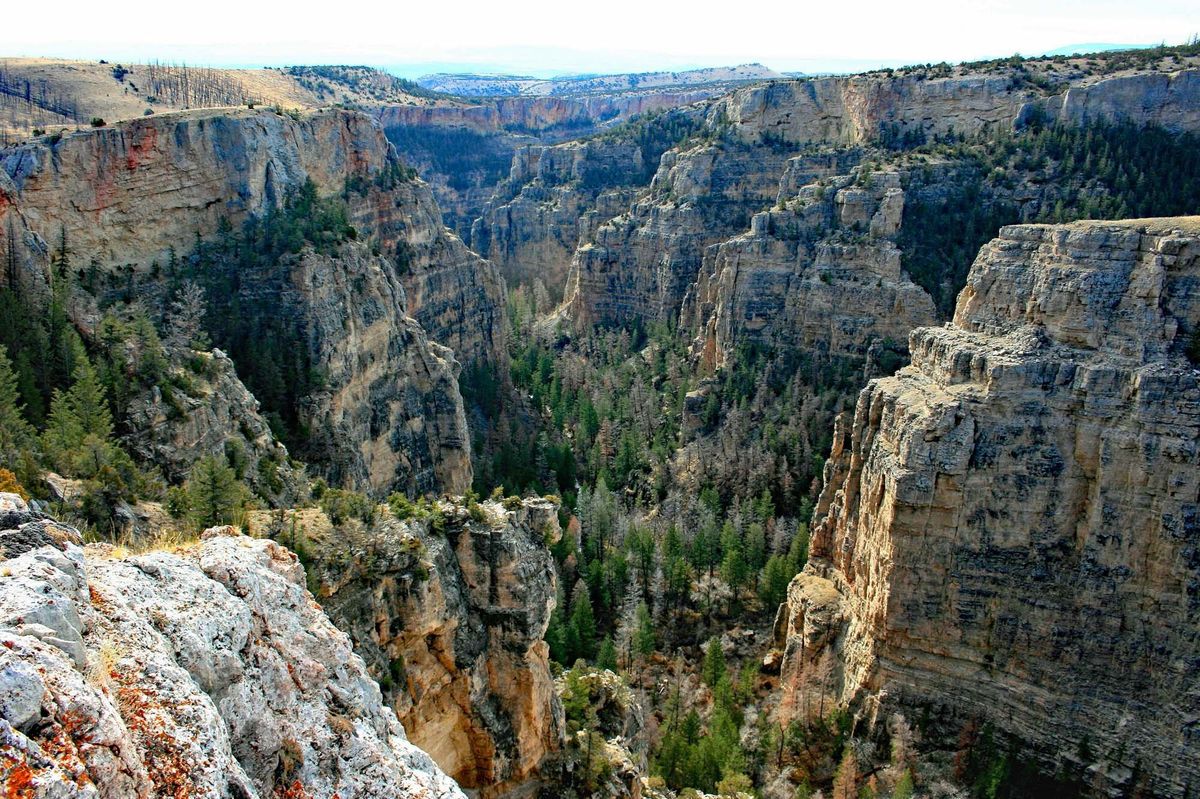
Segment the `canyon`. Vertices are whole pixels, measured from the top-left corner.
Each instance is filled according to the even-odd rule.
[[[494,81],[495,98],[446,98],[364,67],[245,71],[297,106],[166,109],[73,132],[68,124],[0,150],[2,318],[59,320],[78,338],[70,382],[47,387],[44,419],[20,403],[35,392],[18,368],[0,387],[0,579],[0,776],[17,796],[625,797],[861,795],[977,796],[1184,796],[1196,789],[1197,507],[1200,503],[1200,227],[1199,208],[1200,57],[1193,46],[1111,69],[1085,58],[1010,60],[807,79],[750,73],[712,78],[598,76],[573,88]],[[111,430],[52,463],[68,411],[86,407],[89,357]],[[217,474],[244,488],[234,508],[206,507]],[[164,362],[155,385],[137,383],[133,366],[149,349]],[[189,289],[204,297],[189,336],[177,332]],[[118,530],[93,521],[109,505],[142,521]]]

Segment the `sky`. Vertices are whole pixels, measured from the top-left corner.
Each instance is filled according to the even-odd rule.
[[[14,0],[6,9],[0,35],[0,55],[143,61],[152,59],[215,66],[274,66],[290,64],[347,63],[384,67],[409,77],[440,70],[546,75],[679,69],[758,62],[780,71],[839,72],[912,63],[972,60],[1020,53],[1028,56],[1078,44],[1179,44],[1200,31],[1200,4],[1193,0],[863,0],[854,3],[802,0],[741,2],[620,0],[579,3],[568,0],[458,0],[420,3],[368,0],[261,2],[254,0],[204,0],[200,3],[124,0],[119,3],[61,0],[51,4]]]

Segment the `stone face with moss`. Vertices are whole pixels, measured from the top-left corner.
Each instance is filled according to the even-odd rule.
[[[32,512],[17,495],[0,494],[0,767],[0,782],[25,796],[132,798],[153,795],[220,797],[377,795],[462,799],[463,793],[424,753],[411,744],[345,635],[334,627],[304,588],[303,571],[294,555],[273,541],[248,539],[231,528],[214,528],[189,547],[129,555],[107,545],[80,546],[79,532]]]

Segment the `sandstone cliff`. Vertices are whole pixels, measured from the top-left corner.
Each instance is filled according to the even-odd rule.
[[[1113,791],[1181,797],[1200,783],[1196,746],[1197,611],[1200,467],[1200,382],[1193,362],[1200,320],[1200,218],[1009,227],[978,255],[950,326],[918,329],[911,336],[912,365],[863,389],[853,419],[839,426],[816,516],[810,565],[792,584],[775,629],[785,652],[782,681],[784,718],[814,714],[837,703],[854,707],[865,725],[881,723],[888,708],[936,708],[939,717],[986,721],[1016,738],[1047,774],[1066,774]]]
[[[412,745],[345,635],[332,625],[305,589],[303,571],[294,555],[274,542],[235,536],[230,528],[211,530],[199,544],[179,551],[124,556],[107,546],[80,547],[78,532],[32,513],[13,495],[0,495],[0,777],[9,795],[37,797],[303,797],[374,796],[463,798],[462,792],[424,753]]]
[[[501,796],[535,785],[544,759],[562,747],[564,732],[561,706],[554,688],[544,636],[555,601],[555,570],[547,545],[559,537],[556,506],[542,499],[527,499],[514,506],[489,501],[468,509],[461,504],[437,503],[430,518],[420,514],[402,522],[389,514],[367,526],[352,520],[332,529],[324,517],[300,511],[296,529],[289,521],[264,520],[278,540],[288,544],[293,535],[309,569],[310,584],[331,618],[351,636],[411,738],[465,788],[479,790],[482,797]]]
[[[263,111],[229,109],[155,116],[101,129],[41,139],[3,152],[0,179],[0,248],[9,254],[7,281],[34,303],[48,294],[51,258],[67,252],[72,315],[85,330],[95,321],[98,307],[130,292],[153,307],[163,301],[166,266],[185,256],[196,241],[216,236],[225,220],[234,226],[277,207],[308,179],[322,195],[342,196],[358,236],[335,253],[306,253],[275,273],[247,275],[238,297],[243,313],[271,316],[286,307],[304,329],[312,360],[329,372],[326,389],[306,406],[306,422],[330,434],[307,452],[331,477],[382,492],[392,489],[460,491],[470,484],[468,441],[456,380],[456,362],[503,360],[503,283],[493,268],[446,230],[428,187],[409,175],[375,123],[362,114],[334,111],[292,116]],[[96,272],[111,290],[87,291],[75,277]]]

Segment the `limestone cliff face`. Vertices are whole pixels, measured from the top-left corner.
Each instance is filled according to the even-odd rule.
[[[239,298],[246,313],[272,315],[286,309],[304,329],[312,360],[329,373],[324,391],[310,399],[301,414],[320,434],[304,455],[334,479],[383,493],[393,489],[462,491],[471,482],[467,436],[457,385],[457,363],[503,360],[503,284],[495,270],[444,228],[428,186],[410,177],[377,126],[362,114],[332,110],[293,117],[264,111],[228,109],[157,116],[28,144],[5,152],[0,187],[0,249],[10,253],[8,280],[34,301],[48,293],[51,254],[66,246],[73,271],[96,270],[154,305],[164,290],[160,275],[173,256],[186,257],[196,239],[215,235],[223,219],[234,224],[276,207],[308,178],[322,195],[342,195],[359,236],[330,256],[307,252],[273,274],[246,274]],[[70,304],[77,323],[87,329],[99,303],[112,297],[94,296],[75,285]]]
[[[233,535],[231,527],[210,531],[198,545],[175,552],[155,552],[123,557],[106,545],[80,547],[78,532],[31,512],[17,496],[0,494],[0,783],[15,797],[117,797],[184,796],[221,798],[386,796],[464,799],[461,791],[424,753],[411,744],[345,635],[334,627],[305,589],[303,570],[294,555],[274,542]]]
[[[747,141],[781,140],[797,144],[864,144],[878,137],[884,125],[893,126],[899,134],[918,132],[929,137],[950,133],[971,136],[987,130],[1005,130],[1036,108],[1066,122],[1127,120],[1136,124],[1157,124],[1172,130],[1195,130],[1200,124],[1200,72],[1185,70],[1174,73],[1157,72],[1107,78],[1067,88],[1063,93],[1047,96],[1031,87],[1015,88],[1011,74],[972,74],[943,78],[873,74],[784,82],[742,88],[715,102],[709,111],[710,121],[727,121],[738,136]]]
[[[212,237],[223,219],[236,226],[248,216],[264,214],[310,178],[320,194],[345,196],[353,223],[397,264],[410,297],[408,310],[437,342],[450,346],[465,360],[500,357],[502,329],[496,309],[504,293],[494,270],[442,226],[436,203],[424,183],[404,177],[404,168],[376,124],[364,114],[330,110],[293,117],[265,111],[222,109],[160,115],[64,136],[58,142],[46,137],[0,154],[6,176],[0,192],[0,248],[14,251],[30,282],[47,282],[48,256],[65,240],[76,269],[94,263],[103,272],[120,272],[140,281],[166,264],[172,251],[185,256],[197,236]],[[467,317],[473,325],[458,324]]]
[[[1178,797],[1199,783],[1196,693],[1200,568],[1200,375],[1184,354],[1200,325],[1200,218],[1008,227],[979,253],[950,326],[918,329],[911,336],[912,365],[863,389],[852,421],[839,425],[814,528],[811,565],[792,584],[776,625],[785,653],[783,713],[795,717],[832,702],[853,705],[871,722],[888,706],[946,707],[959,718],[983,719],[1023,741],[1048,772],[1075,771],[1112,789]]]
[[[575,249],[594,233],[599,224],[625,210],[634,195],[634,187],[646,181],[647,166],[642,148],[633,142],[592,139],[553,146],[531,145],[516,151],[508,180],[501,184],[472,227],[471,246],[497,266],[508,281],[530,284],[538,278],[556,295],[560,298]]]
[[[318,532],[320,525],[305,522],[310,583],[332,619],[352,636],[358,651],[384,685],[386,697],[409,732],[409,737],[465,788],[478,789],[483,797],[502,796],[536,781],[542,761],[562,747],[564,731],[561,706],[554,689],[544,635],[555,600],[555,571],[547,545],[559,536],[556,507],[545,500],[529,499],[512,509],[495,502],[481,503],[477,521],[459,504],[442,503],[435,511],[437,524],[428,519],[397,520],[389,516],[368,527],[347,526],[340,531]],[[285,527],[279,540],[288,541]]]
[[[932,299],[901,272],[900,252],[894,241],[901,224],[904,196],[898,171],[833,177],[800,188],[792,198],[754,216],[748,232],[716,245],[706,256],[705,265],[684,307],[684,321],[697,335],[694,347],[700,355],[702,367],[710,371],[727,365],[738,342],[749,341],[776,348],[846,357],[863,358],[875,342],[891,342],[902,347],[911,329],[936,321]],[[789,179],[808,171],[795,162],[810,160],[797,157],[789,167]]]
[[[705,248],[746,229],[752,211],[770,204],[778,192],[779,179],[787,160],[787,153],[771,148],[755,148],[727,142],[701,143],[667,152],[662,158],[649,190],[639,197],[626,212],[601,225],[575,253],[566,288],[566,313],[578,324],[631,319],[664,320],[677,318],[685,295],[699,273]]]

